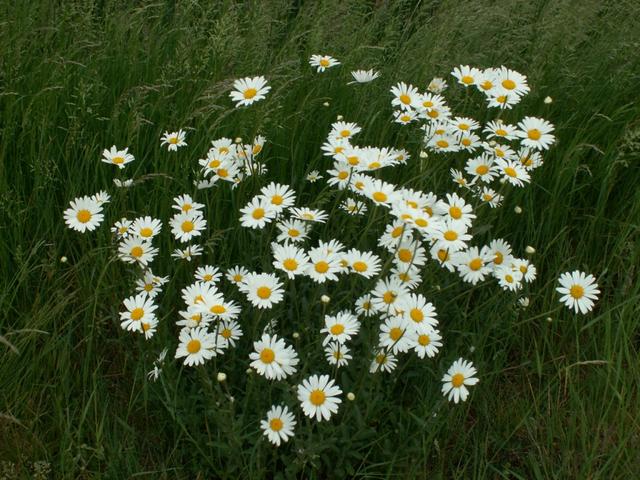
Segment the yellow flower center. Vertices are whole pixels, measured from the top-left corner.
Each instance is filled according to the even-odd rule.
[[[228,339],[232,337],[232,332],[230,329],[226,328],[222,330],[221,335],[224,338],[228,340]]]
[[[252,212],[252,217],[257,220],[258,220],[264,217],[265,213],[264,209],[259,207]]]
[[[221,162],[219,161],[221,160],[215,159],[211,161],[210,160],[209,164],[208,164],[210,168],[214,169],[220,166]]]
[[[411,98],[406,94],[401,94],[399,97],[399,99],[403,104],[408,105],[411,103]]]
[[[275,194],[277,195],[273,195],[271,199],[271,203],[274,205],[281,205],[283,202],[283,197],[280,195],[279,195]]]
[[[449,210],[449,215],[454,219],[460,219],[462,215],[462,211],[459,207],[455,206],[451,206]]]
[[[509,283],[513,283],[514,279],[513,278],[510,274],[506,274],[508,275],[505,275],[505,280]]]
[[[381,164],[379,162],[375,161],[373,162],[371,162],[368,166],[368,168],[373,169],[377,169],[381,167]]]
[[[394,303],[396,296],[394,292],[388,291],[384,293],[383,298],[384,303],[389,304],[390,304]]]
[[[411,119],[411,117],[405,114],[400,117],[400,120],[403,122],[409,122]]]
[[[343,180],[347,179],[349,175],[349,173],[345,171],[340,171],[337,176],[339,178],[337,179]]]
[[[464,75],[461,79],[462,82],[467,85],[472,84],[474,80],[472,76],[468,75]]]
[[[328,59],[324,58],[322,58],[319,62],[319,64],[323,67],[328,67],[330,65],[330,61]]]
[[[221,168],[216,171],[216,175],[222,178],[226,178],[229,174],[228,170],[223,168]]]
[[[410,310],[410,317],[414,322],[419,323],[423,321],[424,319],[424,314],[421,309],[416,308],[414,308]]]
[[[262,299],[266,299],[270,298],[272,292],[270,288],[265,286],[262,286],[258,288],[256,292],[258,296]]]
[[[494,260],[494,264],[499,265],[503,263],[504,257],[502,253],[500,252],[496,252],[495,255]]]
[[[470,129],[470,126],[468,124],[464,123],[461,123],[457,125],[460,130],[466,131]]]
[[[436,145],[441,148],[446,148],[450,145],[449,144],[446,140],[441,139],[436,142]]]
[[[210,282],[213,278],[214,277],[210,274],[205,274],[203,277],[203,281],[208,282]]]
[[[118,165],[123,164],[125,160],[124,159],[122,156],[115,156],[117,157],[113,157],[112,160],[113,163]]]
[[[482,259],[478,258],[473,258],[469,263],[469,268],[474,271],[480,270],[482,268],[483,264],[483,263]]]
[[[433,109],[429,111],[428,110],[427,115],[431,118],[436,118],[439,116],[439,112],[435,109]]]
[[[301,234],[300,233],[297,229],[289,229],[288,231],[288,235],[291,237],[297,237]]]
[[[403,227],[401,226],[394,228],[391,233],[391,236],[394,238],[399,238],[403,231]]]
[[[257,92],[258,91],[254,88],[248,88],[248,89],[244,91],[244,98],[248,100],[253,98],[256,96]]]
[[[343,333],[345,329],[344,325],[340,324],[334,324],[330,329],[331,334],[336,335],[336,336],[341,334]]]
[[[349,137],[351,134],[350,130],[345,129],[340,132],[340,135],[344,138]]]
[[[428,222],[426,219],[422,218],[419,218],[414,221],[414,222],[418,227],[422,227],[423,228],[428,226]]]
[[[448,258],[449,256],[447,251],[442,249],[440,249],[439,251],[438,249],[437,255],[438,259],[442,262],[445,262]]]
[[[532,129],[527,132],[527,134],[529,139],[536,141],[540,139],[542,134],[541,134],[540,130],[536,129]]]
[[[181,226],[182,231],[186,233],[193,231],[194,227],[194,223],[190,221],[184,221]]]
[[[407,263],[411,261],[413,257],[413,253],[408,249],[403,248],[398,250],[398,257],[401,262]]]
[[[325,273],[327,272],[329,268],[329,264],[327,262],[323,261],[320,261],[315,264],[315,268],[316,272],[321,273]]]
[[[444,238],[448,241],[453,241],[457,240],[458,236],[457,232],[456,232],[452,230],[448,230],[443,234]]]
[[[464,382],[464,375],[460,373],[456,373],[456,374],[452,376],[451,382],[454,387],[458,388],[462,386]]]
[[[509,79],[506,79],[502,81],[502,85],[505,89],[510,90],[512,90],[516,88],[516,84],[513,80]]]
[[[169,139],[169,143],[174,145],[178,144],[179,140],[177,136],[174,136]]]
[[[488,173],[489,169],[490,168],[486,165],[478,165],[475,170],[475,172],[479,175],[484,175]]]
[[[386,363],[387,361],[387,356],[384,354],[378,354],[375,359],[377,364],[381,365]]]
[[[490,90],[492,87],[493,89],[493,83],[487,79],[480,84],[480,87],[484,90]]]
[[[256,144],[255,146],[254,144],[252,151],[253,155],[256,155],[260,153],[262,149],[262,145],[258,144]]]
[[[430,339],[429,335],[423,334],[418,336],[418,343],[422,346],[428,346],[430,343]]]
[[[324,404],[326,396],[324,392],[322,390],[316,389],[311,392],[309,396],[309,400],[313,405],[318,406]]]
[[[290,258],[283,260],[283,265],[285,269],[290,271],[294,271],[298,268],[298,264],[296,260],[291,258]]]
[[[354,261],[353,268],[354,270],[361,273],[367,271],[368,268],[366,263],[361,261],[356,261],[355,263]]]
[[[140,258],[143,254],[144,252],[141,246],[135,246],[131,249],[130,254],[131,256],[136,258]]]
[[[270,429],[277,432],[281,430],[284,426],[283,421],[279,418],[272,418],[269,423]]]
[[[577,285],[572,285],[570,289],[570,294],[575,300],[582,298],[584,295],[584,288],[580,285],[575,284]]]
[[[513,178],[517,178],[517,173],[515,169],[511,167],[505,167],[504,170],[505,174]]]
[[[382,202],[386,202],[388,197],[387,196],[384,192],[374,192],[372,196],[375,201],[382,203]]]
[[[470,138],[463,138],[461,141],[461,143],[462,145],[467,147],[471,145],[472,142]]]
[[[144,315],[144,311],[142,308],[138,307],[132,310],[130,315],[132,320],[137,321],[141,319]]]
[[[501,128],[499,128],[494,132],[499,136],[506,136],[508,132],[505,130]]]
[[[187,350],[190,354],[194,354],[200,351],[201,347],[201,342],[197,339],[193,339],[188,342],[187,346]]]
[[[149,323],[143,322],[142,325],[143,331],[147,331],[151,328],[151,324]]]
[[[274,361],[275,359],[275,353],[272,349],[268,348],[265,348],[261,351],[260,356],[260,360],[264,363],[268,364]]]
[[[81,209],[83,210],[78,211],[76,215],[77,220],[82,223],[86,223],[90,221],[92,217],[92,214],[87,210],[85,209]]]
[[[389,334],[390,337],[394,342],[399,340],[402,336],[404,332],[405,331],[398,327],[394,327],[390,329]]]
[[[209,309],[212,314],[216,314],[218,315],[222,314],[226,312],[226,308],[223,305],[217,304],[215,305],[214,305]]]

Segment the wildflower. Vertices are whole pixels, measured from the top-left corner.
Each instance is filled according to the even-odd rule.
[[[200,281],[206,283],[215,283],[219,281],[222,277],[222,272],[216,267],[209,265],[205,265],[197,268],[195,272],[195,278]]]
[[[435,94],[439,94],[446,90],[447,86],[447,81],[440,77],[434,77],[430,82],[427,87],[428,91]]]
[[[249,272],[246,268],[239,266],[235,266],[228,270],[226,274],[227,280],[237,285],[244,283],[247,276]]]
[[[204,208],[203,204],[195,202],[190,195],[184,194],[174,198],[172,208],[178,210],[179,212],[186,213],[196,211],[200,212]]]
[[[194,210],[186,213],[181,213],[177,214],[171,219],[170,224],[172,228],[172,233],[177,240],[184,243],[189,241],[195,237],[200,236],[202,232],[206,227],[207,222],[202,216],[200,212]]]
[[[235,341],[240,339],[243,335],[243,331],[237,321],[233,320],[222,320],[218,326],[217,330],[217,334],[224,339],[224,340],[229,346],[235,347]]]
[[[349,361],[353,358],[349,353],[349,348],[345,345],[338,342],[329,342],[325,349],[325,355],[328,362],[332,365],[336,365],[338,368],[344,366],[348,365]]]
[[[114,144],[110,150],[104,149],[101,160],[103,162],[115,165],[120,169],[125,168],[126,164],[131,162],[135,160],[134,156],[128,152],[128,147],[123,150],[118,150]]]
[[[267,413],[267,419],[261,421],[261,428],[264,434],[273,445],[280,446],[281,442],[287,442],[289,438],[294,436],[294,429],[296,422],[294,415],[289,410],[287,406],[278,406],[274,405]]]
[[[139,217],[135,219],[131,228],[131,233],[140,237],[143,239],[150,239],[154,237],[160,233],[162,227],[162,223],[159,219],[155,219],[149,216]]]
[[[480,76],[481,72],[480,70],[474,67],[470,67],[467,65],[461,65],[455,68],[454,69],[451,74],[453,76],[458,80],[458,83],[466,87],[468,87],[472,85],[476,85]]]
[[[126,238],[130,233],[133,222],[125,218],[120,219],[122,220],[117,221],[111,229],[112,234],[113,233],[120,239]]]
[[[484,280],[486,276],[490,274],[493,269],[491,265],[492,256],[489,247],[484,247],[478,250],[478,247],[471,247],[466,250],[457,252],[453,254],[452,262],[455,264],[463,280],[474,285],[478,282]]]
[[[277,227],[280,232],[277,238],[277,242],[296,243],[304,241],[307,238],[308,224],[302,220],[292,219],[277,223]]]
[[[168,151],[177,151],[178,147],[188,146],[185,140],[186,134],[181,128],[179,131],[170,133],[165,131],[161,139],[161,146],[167,145]]]
[[[562,295],[560,302],[565,304],[568,308],[572,309],[577,313],[585,314],[589,312],[593,309],[594,303],[598,298],[600,291],[593,275],[576,270],[573,272],[568,272],[561,274],[558,281],[560,286],[555,289]]]
[[[251,273],[245,276],[244,282],[240,285],[240,289],[247,295],[247,299],[256,307],[262,309],[271,309],[273,305],[281,302],[283,298],[283,293],[282,284],[274,274],[261,273],[263,274]]]
[[[391,88],[391,93],[395,96],[391,103],[393,107],[398,107],[403,110],[409,110],[417,108],[420,106],[422,98],[418,91],[418,89],[411,85],[408,85],[404,82],[400,82]]]
[[[519,130],[515,134],[521,138],[522,138],[521,142],[523,146],[533,148],[539,150],[547,150],[555,141],[555,136],[550,133],[554,130],[553,125],[546,120],[534,117],[526,116],[518,125]]]
[[[207,332],[206,328],[198,327],[200,328],[184,329],[179,333],[179,345],[175,354],[175,358],[180,358],[185,357],[184,364],[188,366],[200,365],[223,351],[224,345],[212,334]]]
[[[409,325],[406,319],[402,316],[393,316],[386,319],[380,326],[379,345],[394,354],[401,352],[406,352],[411,348],[411,344],[409,336],[407,332]]]
[[[152,262],[158,252],[158,249],[152,246],[151,241],[137,236],[130,236],[130,237],[123,239],[119,246],[118,251],[119,258],[126,263],[138,263],[143,266],[145,266]]]
[[[466,387],[476,385],[479,380],[473,376],[478,372],[472,363],[459,357],[452,365],[442,379],[443,384],[442,389],[442,393],[447,396],[449,401],[453,400],[456,404],[461,400],[466,401],[469,393]]]
[[[386,372],[390,372],[394,370],[397,365],[397,361],[395,356],[390,352],[384,350],[378,350],[375,354],[373,359],[370,365],[369,373]]]
[[[438,353],[438,349],[442,346],[441,338],[439,331],[431,328],[424,329],[419,329],[409,333],[409,340],[413,349],[421,360],[425,355],[430,358],[434,357]]]
[[[358,274],[366,278],[371,278],[378,274],[381,268],[381,259],[376,255],[370,252],[361,252],[355,249],[352,249],[346,254],[345,259],[352,270]]]
[[[274,268],[282,271],[287,274],[288,278],[293,279],[297,275],[301,274],[305,271],[306,267],[310,260],[304,251],[292,245],[280,245],[276,243],[272,243],[272,247],[274,259],[273,264]]]
[[[251,367],[255,369],[259,374],[270,380],[281,380],[296,372],[296,366],[299,361],[297,354],[292,346],[287,346],[284,340],[279,338],[275,335],[271,335],[264,333],[259,341],[254,342],[254,352],[250,353]]]
[[[188,261],[192,261],[193,257],[199,256],[203,253],[203,248],[199,245],[190,245],[183,249],[175,249],[172,254],[172,257],[179,259],[183,259]]]
[[[248,77],[234,81],[233,87],[234,89],[229,95],[234,102],[236,102],[236,108],[242,106],[247,106],[252,104],[257,101],[264,99],[271,88],[267,83],[266,79],[262,76],[256,77]]]
[[[276,217],[276,212],[271,203],[267,198],[260,196],[255,196],[240,212],[243,214],[240,219],[242,226],[257,229],[262,229]]]
[[[323,342],[323,346],[333,341],[343,344],[354,336],[358,334],[360,327],[360,323],[355,315],[348,311],[341,311],[334,316],[328,315],[325,316],[325,327],[319,331],[327,334]]]
[[[398,303],[398,309],[402,311],[404,316],[408,323],[408,328],[413,331],[424,330],[429,328],[433,329],[438,325],[437,314],[435,308],[432,303],[428,301],[422,294],[407,294],[402,297]]]
[[[294,205],[296,196],[294,191],[287,185],[283,185],[273,182],[270,183],[270,184],[262,188],[261,191],[262,196],[270,202],[271,207],[276,213],[280,213],[284,210]]]
[[[354,78],[354,82],[349,82],[349,84],[356,83],[367,83],[372,81],[376,79],[380,76],[379,72],[372,69],[368,70],[356,70],[351,72],[352,77]]]
[[[314,183],[320,179],[322,178],[322,177],[317,170],[314,170],[308,173],[306,178],[310,183]]]
[[[338,411],[339,405],[342,401],[338,396],[342,394],[342,391],[328,375],[313,375],[303,380],[304,381],[297,388],[298,399],[306,416],[311,418],[315,417],[317,421],[327,420]]]
[[[155,318],[154,312],[157,308],[152,299],[143,293],[125,299],[123,303],[126,310],[125,312],[120,312],[121,328],[128,331],[136,331],[141,332],[143,331],[142,324],[144,322],[149,322]]]
[[[104,216],[102,213],[102,207],[97,201],[87,196],[76,198],[70,202],[70,208],[64,211],[65,222],[69,228],[83,233],[88,230],[93,231],[102,223]]]
[[[319,55],[315,54],[310,57],[309,64],[313,67],[317,67],[317,72],[319,73],[323,72],[327,69],[340,64],[340,62],[334,58],[330,56],[326,55]]]

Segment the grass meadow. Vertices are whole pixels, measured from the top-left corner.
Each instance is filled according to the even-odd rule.
[[[353,478],[624,479],[640,477],[640,234],[640,59],[639,2],[514,0],[501,2],[292,0],[112,2],[92,1],[0,3],[0,478]],[[269,229],[254,231],[238,226],[238,210],[269,180],[292,185],[302,202],[330,211],[340,193],[304,179],[314,168],[323,173],[333,164],[319,149],[338,114],[363,127],[359,144],[406,148],[412,160],[384,174],[388,181],[443,195],[454,190],[449,173],[456,157],[432,154],[422,159],[419,129],[393,123],[390,87],[401,80],[425,88],[433,76],[445,77],[451,86],[446,93],[461,114],[478,115],[449,72],[460,63],[483,67],[506,65],[527,75],[532,92],[505,117],[512,121],[527,114],[546,118],[555,125],[557,141],[527,188],[507,190],[502,209],[481,210],[477,239],[506,238],[523,256],[526,245],[534,246],[538,279],[525,287],[529,308],[516,308],[517,295],[490,284],[469,285],[442,268],[425,268],[420,290],[437,308],[445,345],[433,360],[403,359],[393,373],[362,376],[371,358],[355,347],[353,365],[334,372],[327,364],[316,337],[326,308],[348,308],[365,288],[359,280],[287,289],[287,302],[258,319],[278,318],[284,334],[301,353],[301,373],[332,373],[344,392],[356,393],[330,421],[317,423],[302,416],[292,387],[302,378],[273,384],[246,372],[258,311],[245,305],[239,321],[246,327],[239,347],[195,369],[174,360],[180,293],[199,264],[269,270]],[[165,230],[153,271],[171,278],[158,299],[160,327],[151,341],[121,330],[118,315],[123,299],[132,294],[136,271],[116,259],[109,227],[122,216],[152,215],[168,226],[173,196],[187,192],[206,205],[207,231],[201,243],[205,254],[193,262],[175,261],[169,254],[177,244]],[[192,182],[212,139],[223,137],[251,139],[260,133],[267,138],[262,158],[270,170],[264,179],[251,179],[232,191],[227,185],[197,191]],[[593,312],[578,316],[558,302],[557,277],[576,268],[595,275],[602,292]],[[62,214],[71,199],[103,189],[112,195],[103,224],[96,232],[81,234],[66,228]],[[356,219],[338,214],[318,232],[371,251],[386,222],[381,214]],[[451,404],[440,393],[442,373],[460,356],[475,362],[480,380],[465,403]],[[264,438],[258,424],[273,403],[283,401],[298,413],[297,435],[277,449]],[[264,74],[273,88],[265,100],[238,110],[228,97],[234,79]],[[115,168],[100,162],[101,152],[112,145],[128,146],[136,158],[123,177],[142,179],[131,189],[114,188]],[[188,147],[169,154],[159,143],[163,131],[186,130]],[[343,64],[318,75],[307,61],[315,53],[333,55]],[[379,69],[382,77],[366,85],[346,85],[354,68]],[[146,380],[155,358],[165,345],[170,350],[159,381]],[[378,322],[364,320],[362,336],[376,336]],[[321,294],[332,296],[330,306],[320,304]],[[218,372],[226,372],[227,382],[216,382]]]

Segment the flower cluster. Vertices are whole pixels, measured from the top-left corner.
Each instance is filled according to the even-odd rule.
[[[364,128],[340,117],[331,126],[319,151],[326,163],[325,177],[317,169],[306,174],[309,184],[324,178],[336,204],[326,210],[305,191],[295,191],[290,185],[273,181],[251,192],[235,213],[238,227],[263,242],[268,255],[260,260],[261,269],[251,270],[230,260],[223,270],[214,265],[197,266],[189,283],[181,290],[183,305],[176,314],[177,339],[174,357],[187,366],[200,366],[236,347],[249,368],[266,382],[293,382],[302,413],[321,422],[339,412],[342,392],[334,374],[339,368],[352,368],[353,357],[363,354],[370,374],[389,374],[409,355],[425,361],[436,357],[443,346],[446,330],[439,325],[435,299],[421,287],[427,269],[442,269],[444,275],[456,276],[465,283],[516,292],[536,279],[537,269],[529,259],[519,257],[505,238],[479,240],[477,233],[482,206],[500,207],[509,188],[524,187],[542,162],[542,154],[554,143],[553,126],[545,120],[527,116],[511,124],[498,117],[484,124],[473,118],[456,116],[442,94],[448,88],[446,80],[435,77],[423,92],[403,81],[392,87],[393,122],[419,125],[426,152],[451,156],[465,165],[450,170],[458,191],[436,193],[386,181],[388,170],[411,163],[409,151],[393,146],[363,145],[357,141]],[[169,278],[155,275],[149,267],[160,251],[153,242],[162,232],[163,220],[146,215],[131,219],[121,218],[111,227],[118,259],[139,269],[134,294],[125,299],[119,316],[122,329],[151,339],[159,326],[157,298]],[[265,146],[266,137],[258,136],[249,144],[223,137],[212,141],[206,156],[198,161],[201,177],[194,185],[200,190],[216,186],[234,188],[247,177],[267,174],[266,162],[256,160]],[[322,314],[312,329],[308,321],[304,329],[317,339],[312,344],[326,360],[334,376],[320,373],[307,374],[301,363],[309,354],[288,339],[274,317],[284,311],[287,300],[298,301],[286,288],[298,285],[321,292]],[[529,92],[527,77],[505,67],[483,70],[460,65],[451,74],[465,88],[473,87],[486,97],[488,107],[511,108]],[[203,246],[191,243],[206,236],[208,226],[205,204],[196,202],[188,193],[173,198],[173,214],[168,221],[176,247],[171,256],[190,261],[204,253]],[[594,277],[578,271],[561,275],[559,291],[563,303],[581,314],[591,310],[599,292]],[[103,205],[111,200],[105,191],[92,196],[76,198],[64,213],[66,225],[82,233],[95,230],[104,220]],[[341,214],[347,218],[378,215],[376,226],[383,224],[367,250],[338,237],[341,231],[322,226]],[[479,382],[473,363],[459,357],[442,377],[442,394],[455,403],[468,399],[469,387]],[[277,446],[294,435],[295,415],[286,404],[274,405],[260,424],[265,436]],[[238,79],[230,96],[237,106],[247,106],[264,98],[271,88],[264,77]],[[334,310],[327,292],[345,280],[361,289],[358,294]],[[131,154],[114,146],[104,151],[102,161],[123,168],[135,158]],[[171,152],[186,145],[184,131],[165,133],[160,142]],[[341,63],[330,56],[313,55],[309,62],[319,73]],[[352,71],[356,83],[367,83],[379,77],[378,71]],[[155,362],[148,378],[155,380],[160,374],[166,351]],[[245,331],[251,332],[250,349],[245,351]],[[523,309],[530,304],[528,296],[516,300]],[[374,343],[365,342],[361,331],[367,330]]]

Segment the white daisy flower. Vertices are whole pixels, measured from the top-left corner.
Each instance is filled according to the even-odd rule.
[[[287,346],[284,340],[279,338],[275,335],[271,335],[264,333],[259,341],[254,342],[254,352],[251,352],[249,356],[252,361],[250,365],[259,374],[270,380],[281,380],[291,375],[297,371],[296,366],[300,361],[293,347]]]
[[[447,84],[446,80],[440,77],[434,77],[430,82],[427,87],[428,91],[435,94],[439,94],[443,92],[447,88]]]
[[[229,96],[236,103],[236,107],[247,106],[257,101],[264,99],[271,88],[267,83],[266,79],[262,76],[256,77],[248,77],[234,81],[233,87],[234,89]]]
[[[526,116],[518,125],[519,130],[515,134],[522,139],[521,143],[523,146],[532,148],[538,150],[547,150],[555,141],[555,136],[550,133],[554,131],[553,125],[544,119]]]
[[[104,218],[102,211],[102,207],[97,201],[87,196],[76,198],[70,202],[70,208],[64,211],[65,222],[68,227],[74,230],[82,233],[95,230],[102,222]]]
[[[179,131],[170,133],[166,130],[161,138],[161,146],[167,145],[168,151],[177,151],[178,147],[188,146],[185,140],[186,134],[184,130],[180,129]]]
[[[273,267],[286,273],[288,278],[292,279],[296,276],[304,273],[309,262],[309,258],[304,251],[290,244],[280,245],[276,243],[271,243],[274,258]]]
[[[330,342],[325,348],[325,355],[327,360],[330,365],[335,365],[339,368],[345,366],[347,366],[352,357],[349,352],[349,348],[345,345],[338,342]]]
[[[306,178],[310,183],[314,183],[320,179],[323,178],[317,170],[313,170],[307,174]]]
[[[478,68],[472,67],[467,66],[469,65],[461,65],[453,69],[451,75],[454,76],[458,81],[458,83],[466,87],[477,84],[479,77],[480,79],[481,72]]]
[[[456,266],[463,281],[468,282],[474,285],[484,280],[486,276],[491,274],[493,270],[493,266],[491,263],[493,257],[488,246],[481,249],[477,247],[471,247],[466,250],[453,253],[452,257],[452,261]]]
[[[347,341],[351,340],[352,336],[356,336],[358,334],[360,327],[360,323],[355,315],[350,312],[345,310],[338,313],[334,316],[329,315],[325,315],[325,327],[319,331],[327,335],[322,343],[325,345],[332,341],[333,341],[343,344]]]
[[[202,216],[200,212],[195,210],[184,213],[179,213],[173,216],[170,222],[172,229],[172,234],[174,235],[175,239],[183,243],[191,240],[195,237],[201,235],[202,231],[206,229],[207,222]]]
[[[201,212],[204,208],[204,204],[199,203],[195,202],[191,196],[187,194],[183,194],[174,198],[172,208],[178,210],[179,212],[186,213],[196,211]]]
[[[152,262],[158,252],[158,249],[152,246],[151,241],[137,236],[130,236],[122,240],[118,248],[118,255],[120,259],[126,263],[138,263],[143,266],[145,266]]]
[[[160,233],[162,227],[162,223],[160,219],[155,219],[149,216],[145,216],[143,217],[139,217],[135,219],[131,228],[131,233],[140,237],[143,239],[151,239]]]
[[[379,346],[384,348],[394,354],[401,352],[407,352],[412,346],[408,333],[409,325],[404,316],[393,316],[388,318],[380,325]]]
[[[227,280],[234,284],[238,286],[245,282],[247,276],[249,272],[245,267],[239,266],[235,266],[228,270],[226,274]]]
[[[323,72],[327,69],[340,64],[338,60],[330,56],[326,55],[322,55],[314,54],[309,58],[309,64],[313,67],[317,67],[317,72],[319,73]]]
[[[216,283],[220,281],[223,275],[219,268],[209,265],[205,265],[197,268],[195,272],[195,278],[200,281],[206,283]]]
[[[126,164],[131,162],[135,160],[134,156],[128,152],[128,147],[123,150],[118,150],[114,144],[110,150],[104,149],[102,156],[101,161],[110,164],[116,165],[120,169],[125,168]]]
[[[393,107],[398,107],[403,110],[408,110],[418,108],[420,107],[422,101],[422,97],[416,88],[403,82],[400,82],[391,88],[391,93],[395,96],[391,103]]]
[[[348,198],[342,202],[340,206],[343,210],[349,214],[354,216],[363,215],[367,212],[368,209],[366,203],[350,198]]]
[[[375,354],[373,359],[370,365],[369,373],[386,372],[391,372],[396,368],[397,364],[397,360],[394,354],[390,352],[384,350],[378,350]]]
[[[352,271],[366,278],[371,278],[375,276],[380,272],[381,266],[381,258],[371,252],[361,252],[355,249],[350,249],[344,257]]]
[[[200,327],[189,329],[182,329],[179,335],[179,345],[175,354],[175,358],[180,358],[185,357],[184,364],[188,366],[195,366],[204,364],[206,361],[223,352],[226,345],[221,338],[207,332],[206,328]]]
[[[339,405],[342,401],[338,396],[342,394],[342,391],[328,375],[312,375],[303,381],[297,388],[298,399],[306,416],[311,418],[315,417],[317,421],[327,420],[338,411]]]
[[[262,196],[270,203],[272,208],[278,213],[280,213],[286,209],[294,205],[296,197],[295,192],[287,185],[283,185],[273,182],[270,183],[270,184],[262,188],[261,191]]]
[[[273,445],[280,446],[282,442],[287,442],[289,438],[294,436],[294,429],[296,422],[294,415],[289,410],[287,406],[278,406],[274,405],[267,413],[267,420],[261,420],[261,428],[264,434]]]
[[[362,84],[363,83],[367,83],[372,81],[376,79],[380,76],[379,72],[372,69],[368,70],[357,70],[350,72],[355,81],[349,82],[349,84],[358,83]]]
[[[568,272],[561,274],[558,281],[560,286],[555,289],[562,295],[560,302],[565,304],[568,308],[572,309],[577,313],[585,314],[589,312],[593,309],[594,303],[598,298],[600,291],[593,275],[576,270],[573,272]]]
[[[230,319],[226,320],[221,320],[219,324],[216,328],[217,334],[225,340],[231,347],[235,347],[235,342],[241,338],[243,334],[241,327],[237,321]]]
[[[370,294],[365,294],[358,298],[355,303],[356,309],[356,313],[365,317],[370,317],[376,314],[377,311],[372,302],[372,298]]]
[[[121,327],[123,330],[132,331],[143,332],[142,322],[146,322],[148,323],[155,318],[155,314],[154,312],[157,308],[152,299],[145,294],[143,293],[128,298],[123,301],[126,311],[120,313]]]
[[[438,323],[436,310],[432,303],[428,301],[422,294],[407,294],[400,299],[397,306],[400,311],[402,311],[408,325],[408,329],[412,331],[424,330],[429,328],[433,329],[437,327]]]
[[[292,218],[293,218],[309,222],[314,222],[323,223],[327,221],[328,215],[325,211],[317,209],[312,209],[305,207],[298,208],[291,208],[291,214]]]
[[[240,210],[242,214],[240,221],[242,226],[257,229],[262,229],[276,217],[277,212],[273,207],[270,200],[262,196],[257,195],[245,207]]]
[[[202,255],[203,250],[202,246],[198,245],[190,245],[183,249],[175,249],[171,255],[173,257],[177,259],[181,259],[185,260],[190,261],[195,257]]]
[[[308,224],[307,222],[295,219],[288,220],[277,223],[277,227],[280,232],[277,238],[277,242],[294,243],[302,242],[309,237],[307,235],[308,231]]]
[[[456,404],[461,400],[465,402],[469,394],[467,386],[473,386],[479,382],[478,378],[475,378],[477,371],[472,362],[459,358],[452,365],[442,379],[443,384],[442,389],[443,395],[448,396],[449,401],[453,400]]]
[[[525,183],[529,183],[531,179],[529,172],[519,163],[510,160],[498,159],[497,164],[498,169],[502,174],[505,180],[512,185],[519,187],[523,187]]]
[[[304,273],[317,283],[323,283],[328,280],[331,281],[338,281],[337,273],[340,273],[342,269],[340,261],[342,259],[335,253],[330,253],[327,248],[317,247],[308,251],[308,254],[310,261],[307,265]]]
[[[505,290],[516,291],[522,288],[522,280],[523,276],[520,270],[515,270],[508,266],[502,266],[494,268],[494,276],[498,281],[500,286]]]
[[[283,293],[282,284],[275,274],[259,273],[249,273],[245,278],[243,283],[239,287],[246,295],[248,300],[256,307],[262,309],[269,309],[283,300]]]
[[[427,328],[409,332],[409,338],[413,346],[412,348],[421,359],[425,357],[431,358],[435,356],[442,345],[440,341],[442,338],[438,330]]]

